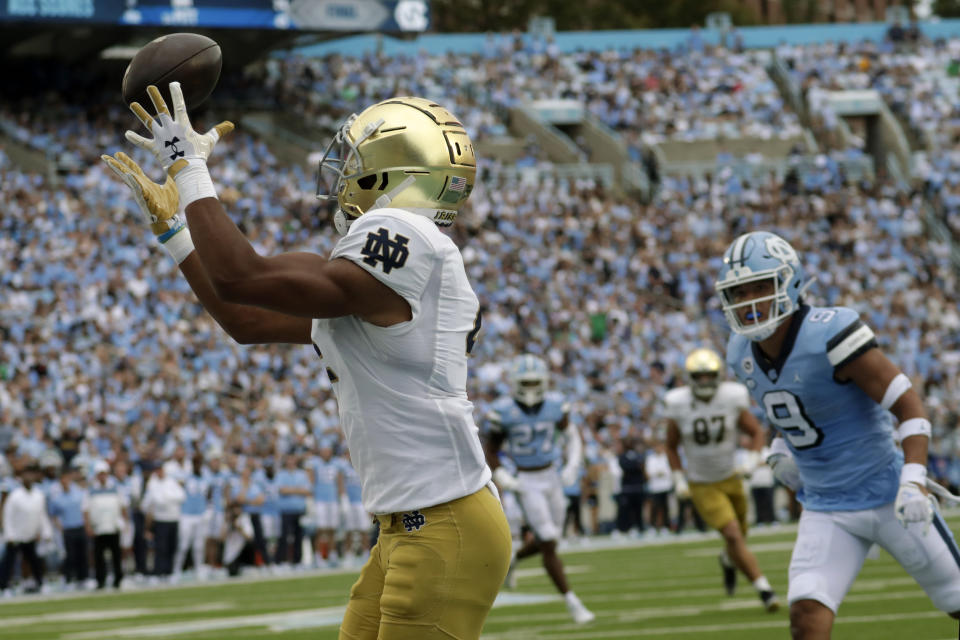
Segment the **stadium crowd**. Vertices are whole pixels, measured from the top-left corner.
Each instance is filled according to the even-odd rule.
[[[333,56],[318,60],[293,56],[267,62],[261,74],[278,103],[299,104],[303,112],[321,126],[332,127],[339,115],[358,111],[366,105],[394,95],[422,95],[451,105],[476,141],[506,133],[505,118],[510,107],[537,100],[571,99],[582,103],[590,113],[614,130],[639,134],[644,145],[671,139],[688,140],[753,137],[793,138],[802,132],[796,115],[786,109],[774,83],[765,72],[762,53],[712,48],[683,51],[633,49],[562,53],[549,40],[491,38],[483,53],[386,57],[374,54],[360,58]]]
[[[812,45],[780,45],[775,54],[787,64],[793,78],[805,94],[810,108],[815,113],[830,118],[824,92],[857,89],[876,89],[891,108],[912,130],[926,147],[941,150],[951,149],[955,144],[959,117],[955,97],[960,77],[960,39],[930,41],[922,38],[910,48],[904,48],[889,40],[879,43],[868,41],[852,43],[834,42]]]
[[[299,565],[304,528],[318,530],[316,564],[335,560],[330,529],[352,532],[341,554],[362,555],[368,530],[328,380],[311,348],[234,345],[201,309],[171,260],[157,251],[126,190],[97,159],[100,153],[118,150],[132,119],[122,105],[90,103],[84,108],[50,100],[0,103],[0,120],[9,136],[65,159],[62,180],[18,169],[0,149],[0,187],[7,199],[0,222],[0,287],[0,493],[40,486],[46,514],[29,534],[46,557],[60,557],[67,580],[83,583],[89,573],[78,541],[116,534],[136,573],[178,576],[188,554],[199,576],[218,563],[235,571],[242,552],[247,563]],[[944,247],[925,236],[920,215],[923,194],[903,191],[886,179],[848,181],[837,163],[824,156],[816,170],[750,181],[725,174],[700,178],[664,176],[654,200],[645,204],[616,194],[589,179],[527,182],[482,171],[474,191],[453,231],[483,309],[483,332],[474,353],[469,389],[479,425],[495,397],[509,393],[504,367],[516,353],[542,354],[552,367],[553,386],[569,396],[586,445],[587,472],[569,492],[589,506],[588,532],[611,531],[613,517],[597,507],[611,496],[637,492],[649,496],[648,521],[663,531],[671,525],[662,508],[671,487],[657,427],[660,397],[669,386],[682,383],[682,360],[691,349],[709,343],[722,352],[725,324],[712,290],[721,254],[731,237],[751,229],[775,229],[796,247],[818,280],[810,292],[815,303],[851,305],[877,332],[883,347],[923,392],[932,416],[931,473],[956,489],[960,484],[960,288]],[[395,93],[423,94],[451,104],[478,138],[498,133],[505,105],[535,97],[574,97],[611,125],[658,141],[669,135],[692,140],[724,133],[763,137],[798,126],[752,58],[719,50],[681,54],[638,51],[562,56],[551,50],[506,52],[493,46],[476,60],[442,57],[270,61],[266,66],[274,94],[317,106],[308,116],[329,119]],[[262,140],[238,130],[219,145],[210,166],[222,199],[261,254],[298,249],[327,254],[337,239],[326,210],[315,204],[312,168],[282,165]],[[94,531],[95,488],[123,498],[116,532]],[[641,518],[621,516],[617,530],[644,529]],[[0,589],[8,587],[10,565],[0,564]],[[8,535],[8,548],[31,543]],[[677,113],[695,114],[683,127]]]

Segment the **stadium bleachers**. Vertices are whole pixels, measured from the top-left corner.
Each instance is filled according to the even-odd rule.
[[[474,357],[469,392],[481,417],[495,396],[507,392],[503,366],[519,351],[542,352],[553,368],[555,386],[573,398],[592,464],[602,464],[623,436],[652,440],[660,388],[649,383],[656,362],[676,376],[688,351],[702,344],[722,345],[725,325],[712,289],[720,255],[733,236],[758,227],[779,232],[799,250],[818,281],[810,291],[813,301],[855,307],[876,330],[882,346],[924,392],[932,416],[935,473],[954,487],[960,485],[960,292],[949,242],[927,234],[925,207],[940,206],[954,231],[960,233],[960,156],[945,124],[955,125],[955,103],[941,99],[956,88],[942,71],[958,40],[900,53],[886,52],[874,45],[785,47],[778,51],[809,98],[814,87],[878,88],[893,110],[917,128],[929,151],[914,164],[923,189],[900,183],[858,148],[819,153],[765,69],[769,54],[712,49],[674,52],[641,49],[570,52],[513,48],[475,54],[270,59],[254,76],[263,91],[236,90],[236,105],[253,95],[260,106],[285,104],[302,117],[300,124],[328,134],[343,115],[390,96],[414,94],[436,99],[461,117],[480,149],[502,147],[503,153],[481,165],[478,183],[453,232],[484,310],[484,330]],[[158,250],[122,184],[113,179],[97,157],[126,147],[121,133],[135,122],[113,95],[101,95],[79,105],[45,98],[0,101],[0,132],[12,142],[52,160],[55,171],[38,172],[0,142],[0,187],[6,202],[0,222],[0,287],[0,443],[14,465],[50,447],[70,427],[88,435],[75,462],[87,465],[102,457],[131,461],[168,459],[176,447],[224,450],[228,467],[313,448],[322,440],[342,441],[329,383],[310,348],[234,345],[202,310],[171,261]],[[315,202],[313,166],[276,155],[265,138],[242,128],[219,145],[210,166],[222,200],[262,254],[301,249],[327,254],[337,239],[326,210]],[[546,146],[522,136],[510,111],[537,99],[574,100],[609,130],[643,173],[643,200],[622,190],[622,177],[611,164],[559,162]],[[904,78],[920,67],[924,81],[905,92]],[[278,135],[272,123],[259,133]]]

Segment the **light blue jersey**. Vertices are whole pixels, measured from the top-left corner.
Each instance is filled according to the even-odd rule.
[[[49,515],[60,519],[61,526],[65,529],[73,529],[83,527],[85,523],[84,517],[83,506],[87,493],[85,489],[72,482],[67,489],[63,488],[62,484],[58,483],[51,487],[47,502]]]
[[[184,482],[185,499],[180,510],[182,514],[196,516],[203,515],[206,510],[208,503],[208,498],[210,491],[210,478],[205,471],[199,476],[192,473],[185,477]]]
[[[341,465],[332,458],[327,462],[321,457],[317,456],[310,461],[310,469],[312,473],[313,481],[313,498],[315,502],[336,502],[338,498],[338,478],[341,472]]]
[[[873,333],[851,309],[841,307],[821,308],[802,305],[788,322],[792,323],[779,358],[772,363],[763,356],[757,344],[740,335],[732,334],[727,347],[727,362],[763,410],[767,419],[784,437],[794,455],[804,485],[797,497],[806,508],[817,511],[838,511],[867,509],[894,502],[898,489],[903,457],[895,443],[891,416],[850,380],[842,384],[834,379],[835,371],[877,345]]]
[[[205,474],[212,489],[211,496],[211,504],[216,512],[223,512],[225,508],[225,496],[230,484],[232,477],[232,473],[224,469],[217,471],[207,469]]]
[[[360,504],[362,489],[359,475],[354,468],[351,461],[345,458],[338,458],[337,461],[343,475],[345,491],[349,501],[353,504]]]
[[[278,491],[279,488],[276,481],[276,476],[270,479],[263,470],[258,470],[254,475],[255,480],[263,490],[265,499],[260,512],[265,516],[275,516],[279,514],[279,501],[280,497]]]
[[[306,471],[298,468],[290,469],[283,468],[277,471],[274,481],[279,491],[281,489],[307,489],[311,485]],[[279,494],[278,508],[280,513],[304,513],[306,509],[306,496],[298,494]]]
[[[264,488],[254,474],[250,479],[245,490],[242,477],[236,476],[231,479],[229,487],[231,498],[243,502],[243,512],[250,514],[258,514],[262,512],[262,504],[251,504],[264,494]]]
[[[545,395],[544,400],[535,411],[528,413],[511,397],[503,397],[496,400],[487,416],[489,432],[502,434],[505,439],[505,449],[519,469],[541,468],[552,464],[562,456],[562,433],[556,428],[568,411],[568,405],[560,394],[550,392]]]

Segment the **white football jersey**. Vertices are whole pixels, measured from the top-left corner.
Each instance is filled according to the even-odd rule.
[[[429,219],[400,209],[386,208],[368,212],[352,223],[347,235],[339,241],[330,257],[351,260],[402,296],[410,305],[413,319],[390,327],[378,327],[355,316],[313,320],[312,339],[338,398],[340,419],[355,468],[361,477],[363,507],[374,515],[410,511],[450,501],[479,491],[491,478],[473,418],[473,407],[466,394],[467,356],[479,329],[479,302],[468,281],[459,248]]]
[[[749,408],[749,393],[744,385],[731,381],[722,381],[712,399],[706,402],[695,397],[690,387],[686,386],[669,390],[664,399],[665,407],[664,416],[674,421],[679,429],[686,460],[686,474],[691,482],[718,482],[733,475],[735,467],[735,454],[739,437],[738,424],[741,411]]]

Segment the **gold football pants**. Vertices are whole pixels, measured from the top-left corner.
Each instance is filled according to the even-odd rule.
[[[748,526],[747,520],[748,510],[742,479],[738,473],[722,481],[711,483],[689,483],[692,501],[697,511],[706,524],[714,529],[719,530],[735,519],[739,522],[742,532],[746,534]]]
[[[339,635],[340,640],[475,640],[479,638],[486,617],[504,580],[511,558],[511,539],[508,525],[499,501],[487,487],[478,492],[450,502],[413,512],[378,515],[381,535],[350,594],[350,598]]]

